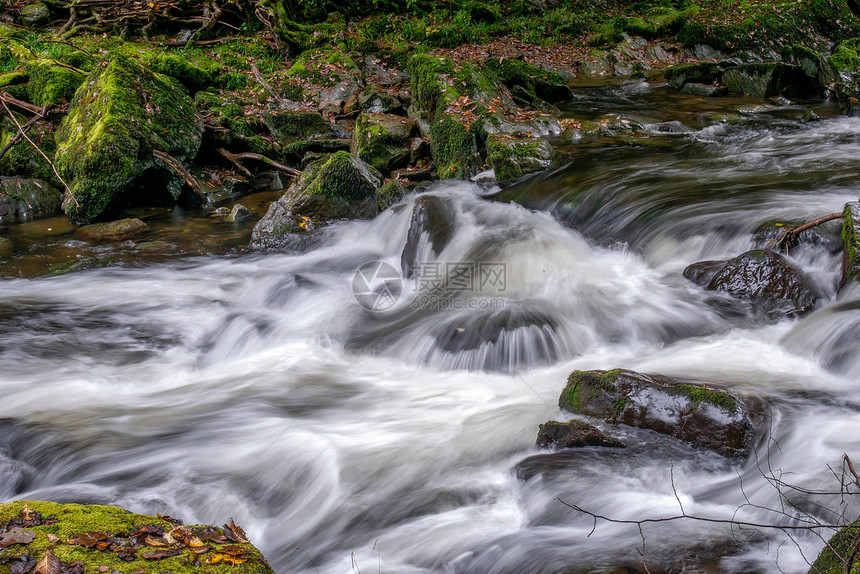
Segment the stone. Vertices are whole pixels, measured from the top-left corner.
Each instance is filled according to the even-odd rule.
[[[352,152],[381,172],[386,173],[408,164],[410,156],[410,145],[413,134],[416,130],[415,122],[401,116],[387,114],[363,113],[358,117],[353,138]]]
[[[478,172],[483,162],[480,156],[475,132],[469,124],[451,115],[446,115],[430,124],[430,143],[431,155],[437,168],[437,174],[440,179],[453,178],[465,179],[474,175]]]
[[[14,245],[10,239],[0,236],[0,258],[7,258],[13,253],[14,249]]]
[[[814,95],[815,91],[809,79],[799,67],[779,62],[743,64],[730,68],[723,73],[722,81],[731,93],[736,94],[764,98],[781,95],[789,98]]]
[[[327,113],[337,114],[350,113],[358,106],[358,96],[362,89],[355,80],[347,79],[339,82],[331,88],[326,88],[320,92],[320,110]]]
[[[542,171],[549,167],[555,154],[553,147],[545,140],[538,138],[520,138],[503,134],[491,134],[487,136],[487,159],[494,170],[497,182],[501,187],[505,187],[522,177],[529,174]]]
[[[709,85],[721,82],[723,73],[723,67],[719,64],[711,62],[700,62],[693,64],[685,64],[672,67],[665,72],[665,78],[669,86],[679,90],[689,83],[697,83]]]
[[[518,60],[509,58],[501,59],[490,58],[485,65],[498,76],[503,85],[512,90],[516,87],[522,91],[524,103],[539,108],[543,102],[552,104],[570,100],[572,96],[572,92],[561,75],[553,72],[546,71]]]
[[[54,213],[60,210],[62,199],[62,193],[44,180],[14,177],[12,178],[0,178],[0,219],[16,217],[24,219],[32,217]]]
[[[20,23],[24,26],[30,28],[38,28],[50,24],[53,18],[50,9],[42,2],[35,2],[28,4],[21,8],[20,15]]]
[[[196,65],[188,59],[179,55],[170,53],[164,53],[156,56],[149,66],[153,71],[170,76],[179,82],[192,94],[202,90],[214,82],[213,78],[211,73]]]
[[[238,223],[246,220],[253,216],[253,212],[252,212],[246,207],[240,204],[235,204],[226,218],[227,221],[232,222]]]
[[[757,399],[737,396],[724,391],[697,384],[684,383],[664,376],[643,374],[621,369],[610,371],[573,371],[569,377],[567,385],[560,395],[559,406],[566,411],[598,418],[613,424],[621,424],[654,431],[698,448],[708,449],[729,457],[745,457],[750,453],[757,438],[757,420],[762,416],[763,406]]]
[[[419,161],[427,159],[430,157],[430,148],[428,139],[421,137],[414,137],[409,144],[409,164],[413,165],[417,165]]]
[[[318,112],[306,111],[277,111],[264,115],[263,121],[271,133],[280,144],[286,145],[301,141],[327,139],[335,139],[337,136],[331,123]]]
[[[369,85],[358,97],[358,105],[361,110],[368,113],[376,113],[401,115],[405,114],[405,106],[398,98],[388,93],[383,91],[376,85]]]
[[[842,285],[855,281],[860,280],[860,202],[850,202],[845,205],[843,213],[843,227],[842,231],[843,251],[843,264]]]
[[[387,179],[380,188],[376,190],[377,207],[380,212],[399,202],[408,191],[405,185],[396,179]]]
[[[624,443],[616,438],[608,436],[595,426],[576,420],[572,420],[567,423],[552,421],[540,425],[536,445],[541,448],[568,448],[594,446],[621,448],[625,447]]]
[[[365,69],[364,76],[367,78],[368,84],[374,83],[384,87],[395,86],[410,82],[410,75],[403,71],[387,67],[380,59],[372,55],[367,55],[364,60]]]
[[[29,75],[28,93],[30,102],[40,107],[49,104],[62,104],[72,101],[76,91],[83,82],[86,75],[45,60],[37,60],[28,64],[27,68]]]
[[[149,229],[147,224],[141,220],[136,218],[129,218],[120,220],[93,224],[78,228],[74,233],[79,237],[85,240],[94,242],[115,241],[121,241],[141,236]]]
[[[810,281],[803,272],[793,266],[785,257],[773,252],[761,250],[752,250],[725,262],[721,265],[717,262],[700,262],[689,266],[684,272],[685,277],[703,286],[708,290],[724,292],[738,299],[749,300],[755,308],[771,318],[778,318],[805,314],[813,309],[818,298],[817,294]],[[702,271],[703,267],[707,267],[707,272]]]
[[[140,205],[174,205],[177,201],[185,181],[170,168],[153,157],[153,149],[170,155],[179,162],[189,162],[195,158],[202,140],[203,120],[183,88],[167,77],[150,71],[126,56],[113,55],[104,66],[99,66],[76,93],[71,105],[56,134],[57,144],[56,167],[70,187],[71,197],[67,197],[63,207],[72,223],[89,223],[115,215],[131,202]]]
[[[21,139],[0,158],[0,174],[14,174],[21,177],[38,179],[42,181],[47,181],[57,186],[61,185],[48,162],[26,140]],[[28,135],[48,157],[53,158],[57,148],[53,130],[49,125],[37,124],[28,131]],[[9,116],[0,117],[0,148],[4,148],[18,132],[18,128]],[[23,125],[27,120],[18,115],[18,122]]]
[[[728,89],[723,86],[717,86],[698,83],[686,83],[681,90],[682,94],[694,95],[706,97],[720,97],[728,95]]]
[[[456,215],[452,206],[445,198],[433,195],[423,195],[415,202],[405,244],[401,254],[401,269],[404,277],[410,279],[415,277],[420,265],[419,257],[424,252],[424,245],[429,246],[435,256],[439,255],[452,238],[455,230],[454,223]]]

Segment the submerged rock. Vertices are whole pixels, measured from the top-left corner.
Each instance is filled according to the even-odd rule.
[[[184,181],[168,167],[153,157],[153,149],[165,152],[181,162],[193,160],[201,144],[203,122],[183,89],[165,76],[151,72],[129,58],[112,55],[106,66],[97,68],[77,92],[68,115],[64,118],[56,135],[58,143],[56,164],[59,171],[69,184],[71,196],[66,198],[63,206],[72,223],[88,223],[117,214],[127,203],[146,204],[176,204]]]
[[[687,84],[694,83],[710,85],[721,81],[724,68],[722,65],[710,62],[699,62],[701,63],[686,64],[672,67],[665,72],[665,79],[670,87],[680,90]]]
[[[0,178],[0,221],[7,217],[27,218],[56,212],[60,209],[61,201],[61,192],[45,181],[37,179],[14,178]]]
[[[843,248],[843,270],[842,285],[860,279],[860,202],[850,202],[845,205],[843,215],[843,228],[842,232]]]
[[[732,395],[727,392],[699,385],[682,383],[663,376],[643,374],[620,369],[611,371],[573,371],[559,399],[559,406],[569,412],[591,416],[616,424],[622,424],[655,431],[675,438],[696,447],[713,450],[725,456],[747,456],[754,444],[756,435],[753,417],[759,414],[761,407],[757,401]]]
[[[253,212],[252,212],[246,207],[241,204],[235,204],[232,209],[225,219],[230,222],[238,223],[246,220],[253,216]]]
[[[681,90],[681,93],[690,95],[694,95],[706,97],[720,97],[728,95],[728,90],[725,86],[708,85],[700,83],[686,83]]]
[[[4,546],[2,560],[12,572],[133,572],[145,574],[168,571],[177,574],[205,571],[214,574],[272,574],[272,570],[259,550],[250,544],[244,532],[232,520],[222,528],[200,525],[182,525],[181,521],[167,517],[134,514],[120,507],[32,501],[15,501],[0,504],[0,546]]]
[[[148,230],[148,226],[142,220],[135,218],[130,218],[110,222],[98,223],[82,227],[76,230],[76,235],[83,239],[90,241],[120,241],[133,238],[141,235]]]
[[[11,240],[4,237],[0,236],[0,258],[5,258],[9,257],[12,253],[14,249],[14,245]]]
[[[536,444],[540,448],[567,448],[591,446],[616,447],[625,448],[624,443],[613,437],[608,436],[594,426],[578,420],[572,420],[566,423],[555,421],[550,421],[540,426]]]
[[[792,265],[785,257],[773,252],[761,250],[752,250],[726,262],[712,261],[693,263],[685,269],[684,274],[686,278],[703,286],[708,290],[724,292],[736,298],[750,301],[769,317],[775,318],[805,314],[812,310],[818,298],[816,291],[804,273]]]

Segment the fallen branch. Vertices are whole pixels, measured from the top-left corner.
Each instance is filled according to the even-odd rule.
[[[264,79],[255,62],[251,61],[251,69],[256,79],[273,97],[282,107],[288,107],[291,102],[282,96]]]
[[[237,168],[248,177],[253,178],[254,176],[252,172],[239,162],[235,155],[222,148],[217,148],[217,152],[233,164]]]
[[[69,198],[74,203],[76,210],[80,208],[79,203],[72,193],[70,188],[58,172],[52,161],[27,134],[7,105],[6,99],[0,96],[0,102],[7,113],[11,118],[17,127],[19,132],[27,141],[47,162],[58,179],[62,183],[67,198],[63,200],[64,207]],[[43,111],[47,108],[41,108],[40,111]]]
[[[769,242],[764,249],[782,250],[788,253],[788,245],[796,239],[799,234],[811,228],[835,219],[839,219],[843,216],[842,212],[830,214],[796,227],[784,230],[780,237]]]
[[[153,150],[153,156],[168,165],[184,179],[189,186],[196,197],[206,206],[210,203],[208,198],[203,191],[199,183],[189,171],[177,160],[168,154],[159,150]]]
[[[251,159],[263,162],[293,177],[301,175],[301,171],[291,167],[282,164],[260,154],[249,152],[234,154],[226,153],[230,154],[233,158],[240,160],[241,159]]]
[[[42,119],[43,115],[36,115],[30,119],[27,123],[22,126],[19,130],[0,151],[0,159],[15,145],[20,141],[25,133],[38,121]]]
[[[10,104],[34,114],[40,115],[43,109],[27,102],[15,98],[5,91],[0,94],[0,99],[5,104]]]

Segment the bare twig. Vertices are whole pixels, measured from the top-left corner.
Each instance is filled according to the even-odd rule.
[[[300,175],[302,172],[296,169],[282,164],[260,154],[249,152],[244,152],[246,153],[232,154],[235,159],[251,159],[263,162],[293,177]]]
[[[286,107],[290,105],[290,101],[281,96],[263,77],[258,68],[255,62],[251,61],[251,69],[256,79],[273,97],[280,105]]]
[[[253,178],[254,176],[252,172],[239,162],[235,155],[222,148],[217,148],[217,152],[224,157],[229,161],[248,177]]]
[[[788,251],[788,245],[801,233],[811,228],[833,220],[841,218],[844,215],[840,212],[830,214],[796,227],[784,230],[780,237],[769,242],[764,249],[772,249]]]
[[[33,114],[40,115],[43,109],[27,102],[15,98],[5,91],[0,94],[0,99],[4,104],[9,104],[25,110]]]
[[[36,115],[23,125],[19,130],[0,151],[0,159],[16,144],[22,139],[24,133],[44,116]]]
[[[205,204],[209,204],[209,200],[196,178],[177,160],[168,154],[159,150],[153,150],[153,156],[165,163],[180,175],[186,182],[192,190],[195,196]]]

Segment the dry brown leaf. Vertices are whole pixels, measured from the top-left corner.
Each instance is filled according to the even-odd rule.
[[[15,527],[9,531],[0,535],[0,548],[4,548],[16,544],[29,544],[35,539],[36,535],[34,531],[27,531],[19,527]]]
[[[59,542],[60,538],[55,535],[51,533],[47,533],[46,535],[49,542],[54,543]]]
[[[62,568],[62,564],[58,557],[55,556],[51,550],[47,550],[44,556],[36,565],[34,570],[35,574],[61,574]]]
[[[182,553],[182,551],[178,549],[161,549],[150,552],[141,554],[142,557],[147,560],[159,560],[170,557],[178,555]]]
[[[169,545],[167,541],[163,538],[159,536],[147,535],[143,540],[143,544],[150,546],[157,547],[165,547]]]
[[[67,543],[71,545],[77,545],[92,548],[97,546],[101,543],[108,543],[105,547],[110,546],[107,533],[101,532],[94,532],[90,531],[82,534],[74,535],[68,538]],[[98,548],[103,550],[105,548]]]
[[[242,528],[236,525],[233,519],[231,517],[229,525],[224,525],[225,535],[233,541],[243,543],[250,543],[246,535]]]

